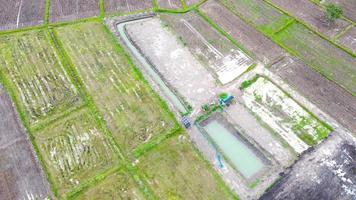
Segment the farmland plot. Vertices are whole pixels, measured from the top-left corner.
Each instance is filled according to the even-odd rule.
[[[158,6],[158,7],[162,8],[171,9],[178,9],[182,7],[182,5],[180,1],[181,0],[157,0]]]
[[[201,1],[199,0],[185,0],[185,1],[187,5],[187,6],[191,6],[195,4],[197,4]]]
[[[81,183],[91,177],[94,177],[96,174],[112,167],[118,163],[118,157],[113,143],[96,125],[91,113],[90,113],[85,110],[76,113],[66,118],[48,126],[35,134],[35,139],[43,156],[46,165],[59,188],[60,194],[63,194]]]
[[[309,113],[275,85],[263,77],[259,77],[255,82],[244,90],[243,96],[242,96],[246,106],[258,116],[267,124],[283,137],[295,150],[296,152],[300,153],[307,149],[307,147],[315,145],[327,137],[330,131],[325,125],[312,115]]]
[[[355,13],[356,8],[356,4],[354,0],[326,0],[322,1],[323,4],[327,4],[331,3],[339,5],[343,10],[343,15],[352,20],[355,22],[356,22],[356,11]],[[321,2],[318,0],[312,0],[314,1]]]
[[[24,128],[19,120],[10,98],[5,92],[0,84],[0,162],[0,199],[23,199],[27,200],[34,199],[43,199],[51,196],[50,188],[33,150],[31,143],[26,134]]]
[[[128,199],[143,200],[145,199],[141,193],[137,188],[134,182],[127,171],[123,169],[121,169],[116,172],[112,174],[105,178],[104,182],[99,183],[85,191],[76,198],[75,199],[97,200],[98,199]]]
[[[224,184],[219,176],[213,174],[213,170],[209,170],[207,163],[197,154],[186,135],[181,135],[169,139],[162,143],[154,149],[149,152],[142,157],[137,165],[138,169],[143,172],[144,177],[154,191],[155,195],[160,199],[192,199],[196,200],[201,199],[236,199],[229,191]]]
[[[356,26],[354,26],[348,30],[340,36],[337,40],[338,43],[350,49],[355,53],[356,53]]]
[[[45,5],[45,1],[31,0],[1,0],[0,15],[0,30],[4,30],[21,28],[29,26],[39,25],[43,23],[44,21]]]
[[[301,0],[297,1],[289,0],[269,0],[274,4],[292,15],[302,21],[314,28],[316,30],[326,35],[331,38],[332,38],[339,33],[345,28],[350,24],[342,19],[337,19],[334,24],[328,25],[326,20],[323,9],[317,5],[308,0]]]
[[[104,2],[105,10],[106,12],[111,14],[118,13],[127,13],[137,11],[144,10],[152,8],[152,0],[105,0]]]
[[[271,34],[279,30],[284,26],[289,23],[292,19],[288,16],[282,13],[273,7],[260,0],[220,0],[226,7],[230,8],[233,12],[238,14],[248,21],[249,21],[262,31],[267,34]]]
[[[166,106],[143,79],[119,47],[112,43],[113,41],[109,34],[104,31],[102,24],[93,22],[91,23],[79,24],[58,28],[56,30],[65,50],[67,51],[79,74],[85,85],[105,119],[113,134],[124,151],[129,152],[141,144],[143,145],[162,137],[171,132],[176,125],[173,115],[168,110]]]
[[[253,64],[253,60],[243,51],[235,46],[226,38],[222,36],[194,12],[190,12],[182,15],[160,15],[160,17],[163,21],[167,22],[167,26],[170,26],[175,34],[177,34],[179,40],[187,46],[194,56],[213,71],[222,84],[228,83],[238,77],[244,72]]]
[[[280,57],[284,52],[279,46],[274,43],[250,26],[243,21],[232,13],[222,5],[214,1],[208,1],[200,7],[201,11],[225,31],[240,44],[250,52],[253,52],[256,57],[261,61],[266,64]]]
[[[354,95],[356,94],[356,59],[350,55],[323,39],[311,32],[305,27],[298,23],[294,23],[286,29],[275,36],[276,41],[282,44],[296,55],[301,58],[304,62],[329,79],[339,84]]]
[[[62,111],[75,107],[81,104],[80,96],[78,92],[67,75],[63,65],[59,58],[59,56],[50,41],[50,37],[48,33],[44,31],[30,31],[30,32],[8,35],[0,37],[0,70],[3,75],[14,87],[16,95],[21,103],[24,111],[28,119],[26,119],[31,126],[36,124],[45,120],[49,120],[56,116],[60,115]]]
[[[51,2],[50,13],[50,22],[68,21],[77,19],[90,17],[94,16],[98,16],[100,14],[99,5],[99,0],[76,0],[74,1],[70,0],[52,0]]]
[[[356,98],[342,88],[325,78],[320,74],[298,60],[287,57],[285,59],[271,66],[271,70],[280,76],[296,90],[307,98],[321,109],[347,128],[356,134],[356,124],[354,123],[356,120]]]

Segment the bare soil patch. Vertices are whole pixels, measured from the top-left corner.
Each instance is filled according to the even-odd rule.
[[[215,80],[207,70],[200,64],[183,44],[179,43],[178,39],[168,30],[162,25],[160,19],[155,18],[144,21],[126,25],[128,35],[131,39],[138,47],[143,54],[154,66],[158,72],[168,84],[174,90],[194,108],[198,109],[210,99],[215,97],[218,93],[216,87],[217,84]]]
[[[99,15],[100,14],[99,5],[99,0],[74,0],[76,1],[68,0],[52,0],[51,2],[50,15],[50,22],[68,21],[73,20],[95,16]]]
[[[343,15],[352,20],[355,22],[356,22],[356,4],[354,0],[324,0],[321,2],[325,4],[332,3],[336,4],[342,7],[343,11]]]
[[[264,200],[282,200],[286,199],[295,200],[300,199],[317,200],[321,199],[330,200],[334,199],[343,200],[356,199],[356,188],[355,184],[356,180],[355,172],[356,168],[356,147],[355,140],[351,138],[341,136],[340,133],[334,133],[334,135],[316,149],[309,153],[302,156],[302,157],[291,169],[287,171],[283,179],[275,185],[259,199]]]
[[[187,5],[187,6],[191,6],[200,2],[200,0],[185,0],[185,1]]]
[[[190,12],[182,15],[176,15],[168,14],[159,16],[164,23],[164,26],[168,26],[177,37],[180,42],[189,49],[192,54],[209,70],[211,71],[222,84],[225,84],[232,81],[244,72],[253,64],[253,60],[244,52],[233,44],[225,37],[221,35],[214,29],[202,18],[194,12]]]
[[[182,6],[180,0],[157,0],[158,4],[159,7],[161,8],[176,9],[181,8]]]
[[[147,9],[152,8],[152,1],[150,0],[105,0],[104,3],[105,10],[106,12],[111,14],[118,13],[126,13],[136,11],[143,10]]]
[[[0,30],[7,30],[20,28],[30,26],[39,25],[44,22],[45,1],[32,0],[2,0],[0,3],[1,4],[0,11]]]
[[[356,98],[346,91],[332,82],[328,80],[318,73],[304,64],[294,59],[288,57],[283,60],[275,64],[271,68],[271,70],[276,73],[301,94],[306,97],[312,102],[347,128],[356,133],[356,124],[354,123],[356,120]]]
[[[322,8],[308,0],[301,0],[297,1],[289,0],[270,0],[272,3],[281,8],[295,17],[316,29],[318,31],[332,38],[340,32],[350,24],[346,20],[340,19],[336,20],[335,23],[328,25],[328,24],[324,15],[324,11]]]
[[[229,34],[240,44],[249,51],[254,53],[257,58],[264,63],[267,64],[281,56],[284,52],[280,47],[264,36],[252,27],[247,24],[224,7],[220,4],[214,1],[209,1],[201,6],[201,11],[209,17],[219,26]]]
[[[30,142],[21,123],[18,118],[9,96],[8,96],[0,85],[0,162],[0,199],[42,199],[51,196],[49,186],[41,169]]]
[[[353,26],[353,27],[346,31],[341,37],[337,39],[337,42],[346,47],[351,49],[355,54],[356,52],[356,26]]]

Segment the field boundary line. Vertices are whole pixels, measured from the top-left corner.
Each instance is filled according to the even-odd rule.
[[[311,26],[307,24],[303,21],[295,17],[285,10],[274,4],[269,0],[262,0],[265,2],[269,5],[273,7],[290,17],[294,19],[300,24],[306,27],[306,28],[314,33],[323,39],[326,40],[338,48],[344,51],[349,54],[353,57],[355,58],[356,56],[356,54],[351,51],[351,50],[344,46],[337,43],[332,40],[334,38],[329,38],[329,37],[323,34],[317,30],[315,29]]]
[[[278,33],[283,31],[293,24],[294,24],[295,20],[294,18],[290,18],[292,19],[290,20],[283,26],[279,29],[274,32],[273,35],[278,34]]]
[[[183,9],[188,9],[188,7],[185,1],[186,0],[180,0],[181,4]]]
[[[46,26],[48,26],[49,23],[50,13],[51,0],[45,0],[45,9],[44,24]]]
[[[160,137],[157,137],[153,138],[153,140],[147,143],[142,144],[135,148],[133,151],[136,158],[139,158],[148,152],[154,149],[162,143],[168,139],[180,134],[183,130],[184,131],[182,127],[179,126],[165,134],[160,135]]]
[[[33,126],[33,127],[30,128],[32,132],[37,132],[55,123],[59,120],[66,118],[76,112],[79,112],[86,109],[87,108],[87,104],[83,103],[73,108],[70,108],[63,112],[59,115],[48,120]]]
[[[355,26],[352,24],[351,24],[344,29],[338,34],[334,37],[334,40],[336,40],[340,38],[341,37],[352,28]]]
[[[122,166],[113,166],[98,174],[97,174],[79,185],[65,194],[65,199],[70,200],[75,199],[86,190],[87,190],[96,184],[103,182],[107,177],[117,172],[118,172],[121,167]]]
[[[75,21],[70,21],[58,22],[49,24],[49,29],[53,28],[51,27],[56,27],[67,26],[77,24],[89,22],[100,22],[101,20],[101,18],[97,16],[93,16],[93,17],[86,18],[74,20]]]
[[[99,0],[99,4],[100,14],[100,18],[104,18],[106,15],[105,11],[105,7],[104,0]]]
[[[257,60],[254,54],[243,47],[229,34],[224,30],[220,27],[211,19],[204,13],[202,12],[198,9],[194,9],[195,12],[201,17],[214,29],[219,33],[226,38],[237,47],[240,49],[249,56],[255,61]]]
[[[46,29],[46,26],[44,25],[40,25],[36,26],[31,26],[18,29],[8,30],[4,30],[0,31],[0,36],[4,35],[8,35],[24,32],[37,30]]]

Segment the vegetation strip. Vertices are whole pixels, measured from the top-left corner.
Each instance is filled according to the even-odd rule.
[[[307,24],[301,20],[298,19],[294,17],[288,12],[274,4],[271,1],[267,0],[262,0],[265,2],[282,12],[292,18],[296,20],[296,21],[304,26],[325,40],[326,40],[332,44],[333,45],[337,47],[354,57],[356,57],[356,54],[346,47],[343,46],[335,42],[331,39],[329,38],[325,35],[318,31],[314,28]]]

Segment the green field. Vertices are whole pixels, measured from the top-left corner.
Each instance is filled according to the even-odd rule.
[[[356,71],[355,58],[313,33],[304,26],[298,23],[294,23],[283,31],[274,36],[275,40],[291,52],[300,58],[311,67],[329,79],[337,83],[346,89],[354,95],[356,95]]]
[[[114,137],[124,152],[128,153],[139,147],[144,150],[143,146],[152,146],[152,143],[156,143],[177,129],[177,125],[173,115],[168,111],[167,107],[158,97],[153,91],[137,70],[120,47],[114,44],[115,41],[111,35],[107,32],[102,24],[94,22],[83,23],[57,28],[55,32],[62,44],[85,86],[98,108],[103,114],[106,121]]]
[[[272,34],[276,32],[289,23],[293,19],[277,10],[273,7],[260,0],[219,0],[233,12],[256,26],[258,29],[266,34]]]
[[[137,188],[133,180],[128,173],[125,168],[120,168],[120,169],[109,175],[101,182],[90,188],[89,188],[73,198],[74,199],[83,199],[90,200],[105,199],[103,200],[110,199],[132,199],[141,200],[145,199],[141,192]]]
[[[181,135],[169,139],[162,143],[154,149],[141,157],[137,166],[139,170],[143,173],[144,178],[151,187],[158,199],[197,199],[237,199],[224,184],[219,176],[210,168],[210,164],[203,160],[194,148],[190,142],[187,135]]]
[[[34,134],[36,143],[39,147],[44,163],[55,183],[55,187],[61,196],[67,192],[78,186],[92,177],[119,164],[119,156],[117,156],[115,146],[112,140],[106,136],[104,131],[97,126],[92,114],[86,109],[82,109],[63,119],[57,121]]]
[[[58,54],[52,45],[50,36],[48,32],[43,30],[35,30],[27,32],[0,36],[0,73],[2,80],[8,88],[14,91],[16,98],[20,103],[20,108],[23,112],[24,118],[26,125],[33,126],[45,121],[50,120],[60,115],[67,109],[73,109],[82,104],[79,93],[72,83],[67,74]]]

